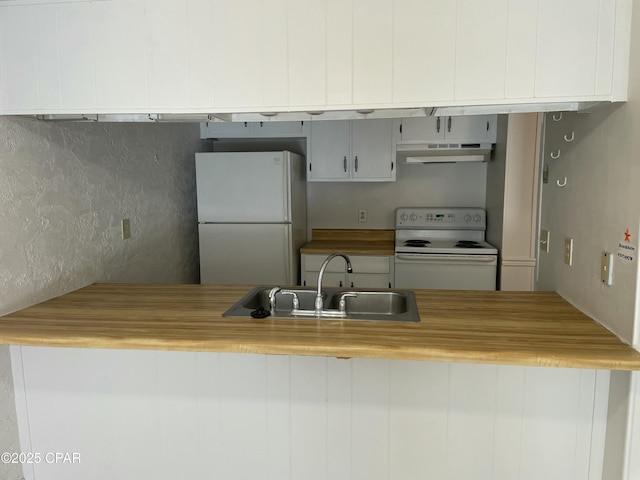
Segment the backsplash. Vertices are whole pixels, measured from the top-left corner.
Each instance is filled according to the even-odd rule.
[[[348,183],[330,182],[311,182],[307,184],[308,212],[308,230],[310,234],[312,228],[347,228],[382,229],[394,228],[394,212],[397,207],[421,206],[438,207],[485,207],[487,163],[466,163],[419,165],[397,164],[397,182]],[[367,222],[358,222],[358,212],[361,208],[367,210]]]

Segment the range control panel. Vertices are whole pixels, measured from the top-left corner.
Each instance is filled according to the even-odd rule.
[[[484,209],[480,208],[436,208],[414,207],[401,207],[396,209],[396,228],[407,229],[441,229],[456,230],[460,229],[467,230],[486,230],[486,213]]]

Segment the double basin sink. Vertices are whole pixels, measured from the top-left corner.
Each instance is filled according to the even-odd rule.
[[[259,286],[251,290],[222,315],[226,317],[296,319],[337,320],[358,320],[404,322],[419,322],[420,319],[413,291],[384,289],[377,290],[351,289],[328,287],[322,289],[322,309],[316,308],[317,288],[296,287],[288,288],[283,287]]]

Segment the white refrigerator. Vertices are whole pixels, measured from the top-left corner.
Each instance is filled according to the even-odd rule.
[[[201,284],[256,284],[299,285],[299,249],[306,241],[306,177],[304,157],[285,151],[281,152],[196,153],[196,176]]]

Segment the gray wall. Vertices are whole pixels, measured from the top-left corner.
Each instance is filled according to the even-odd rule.
[[[190,283],[198,281],[194,153],[200,149],[199,125],[48,123],[0,116],[0,292],[0,316],[94,282]],[[0,452],[19,452],[8,346],[0,348]],[[21,473],[18,465],[0,463],[0,478],[10,480],[19,478]],[[122,240],[120,222],[123,217],[131,220],[131,240]]]
[[[485,207],[485,198],[487,163],[456,163],[452,164],[411,164],[398,164],[397,169],[397,182],[364,183],[314,182],[307,183],[309,229],[316,228],[341,228],[394,229],[394,208],[415,206],[434,207]],[[358,209],[367,209],[367,223],[358,223]]]

